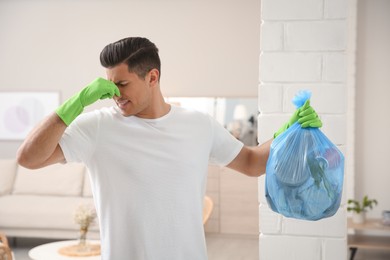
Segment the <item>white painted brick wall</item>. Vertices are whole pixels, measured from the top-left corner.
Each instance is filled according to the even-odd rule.
[[[328,260],[343,259],[347,259],[347,249],[346,251],[347,246],[347,242],[345,238],[341,239],[335,239],[330,238],[322,240],[322,256],[321,260]]]
[[[282,234],[301,236],[322,237],[328,237],[339,238],[341,239],[345,237],[345,231],[347,223],[345,216],[345,209],[340,207],[340,210],[336,213],[335,217],[328,218],[316,221],[306,221],[289,218],[283,218],[282,225]]]
[[[321,129],[344,153],[347,149],[347,101],[348,97],[347,84],[347,46],[349,42],[347,28],[348,0],[261,0],[261,14],[262,22],[261,26],[259,103],[260,114],[258,120],[259,143],[267,141],[281,125],[289,119],[295,108],[291,102],[292,98],[299,90],[307,89],[312,92],[311,104],[320,116],[324,125]],[[269,207],[265,198],[265,176],[259,177],[259,213],[260,235],[260,260],[293,259],[306,260],[347,259],[346,234],[346,214],[345,203],[348,195],[344,189],[340,210],[332,217],[317,221],[308,221],[286,218],[272,211]],[[348,175],[344,179],[348,181],[352,178]]]
[[[262,143],[268,140],[273,137],[274,134],[280,126],[281,126],[289,119],[289,115],[287,114],[261,114],[258,119],[258,125],[259,143]]]
[[[345,53],[343,53],[337,52],[339,53],[334,53],[324,54],[323,57],[323,80],[329,82],[346,82],[347,75],[344,73],[347,69],[346,63],[347,59]]]
[[[345,21],[340,20],[332,21],[320,20],[322,21],[313,21],[285,22],[285,50],[298,51],[336,51],[345,50],[346,42],[346,26]]]
[[[272,53],[263,52],[260,61],[260,79],[264,82],[316,82],[320,81],[321,77],[322,59],[322,55],[317,53],[310,53],[304,52],[300,53],[284,52],[270,52]]]
[[[324,18],[327,19],[334,19],[347,18],[347,13],[348,7],[347,9],[348,3],[348,1],[332,0],[328,0],[324,2]]]
[[[259,97],[259,111],[261,111],[264,113],[272,113],[282,111],[283,101],[283,85],[277,84],[272,84],[268,85],[260,85],[258,99]]]
[[[282,221],[283,219],[281,215],[274,212],[269,208],[266,201],[262,201],[260,204],[259,211],[259,221],[261,228],[262,234],[268,234],[266,235],[275,234],[281,234],[282,228]]]
[[[261,18],[266,21],[269,20],[302,20],[321,19],[323,16],[323,0],[267,0],[261,2]]]
[[[260,245],[261,247],[259,253],[261,259],[286,260],[284,259],[295,260],[300,260],[304,259],[311,260],[322,259],[319,257],[312,257],[315,256],[321,256],[321,248],[322,242],[320,238],[310,237],[289,236],[285,235],[285,236],[272,235],[260,234]]]
[[[287,260],[332,260],[347,259],[347,254],[344,248],[346,247],[346,243],[345,239],[324,238],[316,237],[290,236],[283,236],[283,237],[272,235],[260,234],[260,243],[262,246],[260,250],[260,259]]]
[[[285,94],[284,107],[287,109],[283,111],[291,113],[291,112],[295,111],[295,107],[293,105],[291,101],[295,95],[299,90],[306,89],[312,91],[312,97],[310,101],[313,106],[319,115],[330,114],[337,115],[346,113],[346,90],[345,85],[341,84],[315,83],[307,84],[308,83],[303,84],[291,83],[285,89]]]
[[[261,27],[261,31],[262,37],[260,40],[261,49],[264,51],[281,51],[283,48],[283,46],[284,24],[280,22],[264,22]]]

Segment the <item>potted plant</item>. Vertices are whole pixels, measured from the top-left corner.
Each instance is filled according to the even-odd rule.
[[[364,223],[365,219],[365,213],[369,210],[367,209],[372,209],[374,206],[378,204],[377,200],[375,199],[369,199],[367,195],[365,195],[362,201],[351,199],[348,200],[348,204],[347,211],[349,212],[353,212],[353,222],[358,223]]]

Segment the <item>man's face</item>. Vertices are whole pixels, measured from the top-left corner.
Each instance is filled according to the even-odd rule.
[[[114,96],[114,100],[119,108],[123,116],[129,116],[134,115],[140,117],[148,117],[148,112],[152,98],[152,90],[150,82],[150,74],[148,73],[145,77],[145,79],[141,78],[135,73],[129,72],[127,64],[120,64],[112,68],[108,68],[106,71],[107,75],[107,79],[115,83],[121,93],[121,97]]]

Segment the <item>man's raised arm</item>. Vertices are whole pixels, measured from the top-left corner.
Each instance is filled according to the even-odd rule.
[[[67,126],[56,113],[53,113],[43,120],[31,131],[17,151],[17,160],[20,165],[30,169],[37,169],[54,163],[65,162],[65,159],[61,149],[58,143],[64,132]]]
[[[115,95],[120,96],[119,90],[113,82],[101,78],[97,78],[82,90],[63,103],[60,107],[57,108],[56,112],[50,115],[40,122],[29,134],[20,147],[17,152],[17,161],[22,166],[31,169],[35,169],[56,163],[65,163],[65,157],[59,145],[59,142],[66,129],[77,116],[81,114],[84,108],[100,99],[111,98]]]

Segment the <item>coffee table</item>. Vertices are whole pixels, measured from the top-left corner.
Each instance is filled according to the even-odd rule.
[[[61,241],[49,243],[41,245],[38,246],[31,249],[28,254],[31,259],[36,260],[67,260],[71,259],[76,260],[101,260],[101,256],[91,256],[83,257],[65,256],[58,253],[58,250],[63,247],[76,244],[78,243],[78,240],[68,240],[66,241]],[[98,243],[101,241],[97,240],[89,240],[87,242],[94,243]]]

